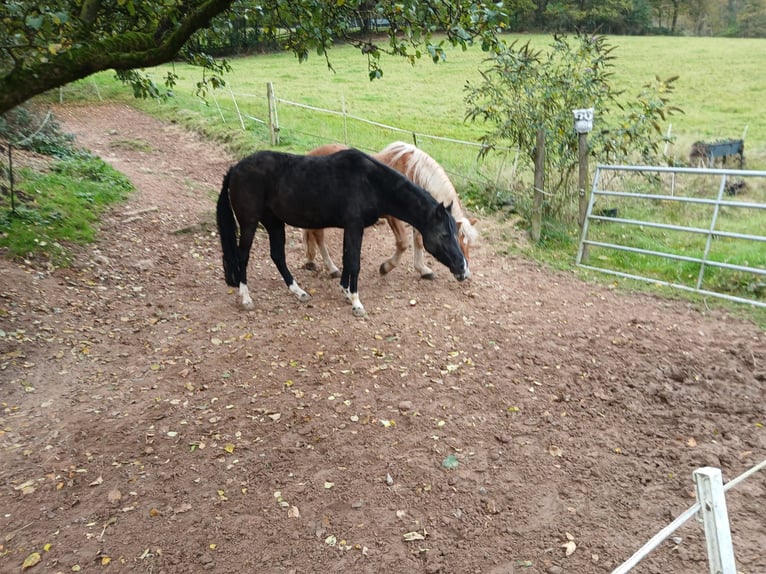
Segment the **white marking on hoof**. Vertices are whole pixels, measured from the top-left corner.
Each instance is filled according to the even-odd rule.
[[[246,284],[240,282],[239,291],[239,296],[242,307],[246,309],[251,309],[255,306],[251,297],[250,298],[249,290]]]
[[[299,287],[297,283],[294,280],[289,287],[290,292],[294,294],[301,302],[306,302],[310,299],[310,295]]]
[[[350,301],[352,305],[352,314],[357,317],[362,317],[366,315],[366,312],[364,308],[359,299],[358,293],[353,293],[355,294],[350,294]]]

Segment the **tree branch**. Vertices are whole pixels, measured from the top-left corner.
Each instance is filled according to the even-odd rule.
[[[166,30],[159,38],[154,37],[157,30],[124,33],[116,36],[85,42],[81,46],[61,52],[47,61],[8,71],[0,80],[0,115],[34,96],[49,90],[86,77],[94,73],[108,69],[123,70],[155,66],[169,61],[176,56],[181,48],[195,31],[208,25],[211,19],[229,7],[235,0],[207,0],[185,17],[175,29]]]

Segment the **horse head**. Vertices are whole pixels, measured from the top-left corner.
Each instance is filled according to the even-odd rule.
[[[467,262],[457,238],[457,228],[456,223],[450,212],[451,204],[446,207],[440,203],[435,206],[431,215],[429,224],[421,232],[425,249],[444,265],[449,268],[453,275],[460,281],[470,278],[470,273]]]

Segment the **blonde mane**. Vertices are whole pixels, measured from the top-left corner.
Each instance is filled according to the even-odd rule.
[[[412,181],[429,192],[435,199],[445,205],[452,204],[451,212],[459,226],[459,235],[463,236],[468,245],[474,245],[478,239],[478,232],[463,212],[455,189],[444,169],[428,154],[415,146],[401,141],[395,141],[373,156],[401,172]]]

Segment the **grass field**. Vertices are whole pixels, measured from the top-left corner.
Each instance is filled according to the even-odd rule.
[[[273,82],[278,98],[339,111],[344,107],[348,113],[411,131],[472,141],[484,131],[482,126],[464,123],[464,88],[466,81],[477,81],[485,54],[478,49],[467,50],[449,49],[447,61],[435,65],[425,58],[412,66],[400,59],[386,58],[383,63],[384,77],[371,83],[367,78],[365,57],[346,45],[334,48],[330,56],[334,71],[330,71],[323,57],[313,56],[300,65],[292,54],[270,54],[231,59],[233,73],[227,78],[241,111],[259,118],[268,117],[265,106],[266,82]],[[609,42],[614,48],[614,86],[634,96],[651,78],[679,76],[671,101],[686,113],[669,118],[666,126],[678,140],[674,151],[685,158],[693,141],[739,138],[746,132],[746,153],[751,169],[766,164],[766,114],[761,102],[766,83],[762,68],[766,61],[766,39],[643,37],[610,37]],[[221,122],[214,100],[209,99],[207,111],[193,93],[193,84],[201,78],[199,69],[177,64],[173,66],[179,77],[175,104],[158,111],[173,113],[185,109],[197,112],[217,123]],[[310,142],[315,124],[326,123],[327,119],[316,113],[313,121],[300,117],[307,126],[292,126],[295,134],[290,134],[289,115],[283,105],[279,111],[287,145],[297,147]],[[544,49],[552,41],[548,35],[520,35],[507,38]],[[116,92],[109,72],[96,77],[103,96],[113,97]],[[226,115],[235,110],[228,88],[215,96]],[[227,130],[240,129],[236,115],[228,115]],[[153,72],[158,79],[164,74],[164,66]],[[91,80],[86,80],[79,88],[88,91]],[[72,90],[67,88],[64,98],[76,97]]]

